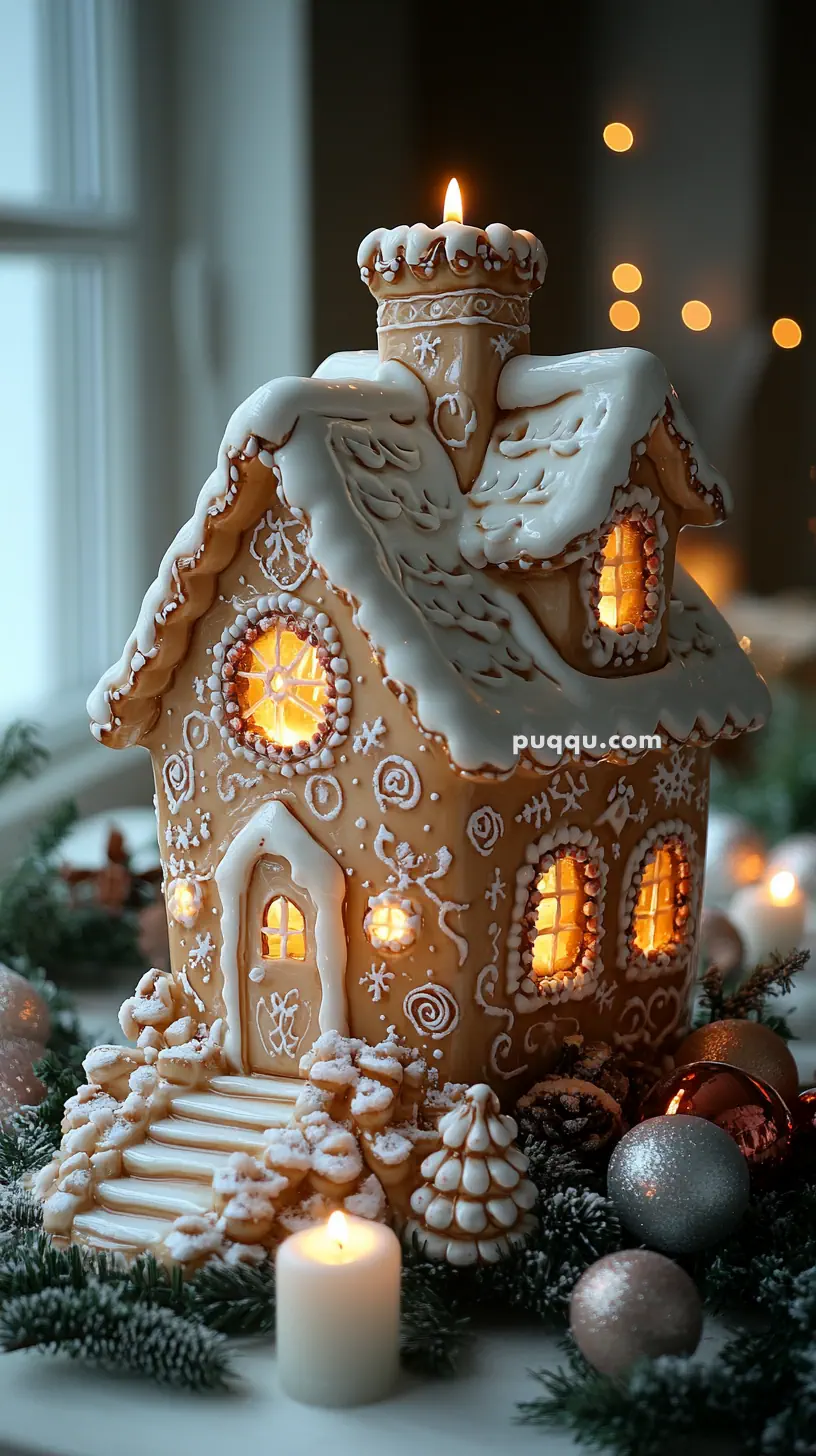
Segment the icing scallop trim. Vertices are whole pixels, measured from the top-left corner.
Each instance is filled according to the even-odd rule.
[[[392,229],[381,227],[370,232],[359,245],[357,260],[363,280],[369,282],[373,275],[379,275],[385,283],[397,277],[403,264],[430,277],[443,258],[451,268],[465,272],[473,263],[479,263],[488,272],[499,270],[508,264],[512,265],[520,281],[529,281],[534,288],[543,283],[548,257],[540,240],[526,230],[515,231],[503,224],[493,223],[483,229],[457,222],[444,222],[432,228],[424,224],[402,225]]]

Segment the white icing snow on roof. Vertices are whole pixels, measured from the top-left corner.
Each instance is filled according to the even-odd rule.
[[[502,411],[512,412],[497,420],[479,477],[471,491],[461,533],[462,554],[474,565],[507,564],[525,556],[536,563],[553,559],[607,519],[615,489],[626,483],[633,446],[647,435],[670,401],[675,426],[693,448],[695,473],[702,486],[718,488],[728,510],[731,504],[726,483],[700,452],[661,362],[653,355],[635,348],[620,348],[555,358],[520,356],[507,362],[499,381],[498,402]]]
[[[334,355],[311,380],[286,379],[265,385],[235,412],[228,424],[217,468],[201,492],[194,516],[169,549],[121,660],[102,680],[88,702],[98,737],[112,725],[111,693],[129,691],[142,663],[156,648],[158,623],[177,589],[176,559],[196,555],[207,516],[221,512],[229,485],[229,448],[242,446],[251,435],[280,446],[275,455],[286,499],[311,521],[310,551],[333,585],[356,603],[356,619],[382,657],[387,674],[412,692],[421,726],[446,740],[453,761],[465,770],[514,768],[513,736],[595,734],[599,747],[613,734],[650,734],[661,730],[682,742],[696,729],[713,738],[727,721],[744,730],[767,712],[767,691],[724,621],[689,576],[678,570],[670,610],[670,659],[661,670],[632,677],[593,677],[567,666],[513,590],[468,563],[462,552],[463,517],[474,508],[461,493],[450,458],[428,424],[428,399],[421,381],[398,361],[380,365],[374,353]],[[527,371],[515,370],[505,398],[534,398],[536,371],[556,362],[531,360]],[[631,404],[632,446],[651,419],[652,398],[639,414]],[[532,755],[543,765],[559,760],[556,750],[543,748]],[[595,526],[603,521],[601,492],[597,493]]]

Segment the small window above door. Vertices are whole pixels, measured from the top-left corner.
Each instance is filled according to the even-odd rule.
[[[268,960],[304,960],[306,955],[306,939],[304,915],[294,903],[283,896],[274,896],[267,904],[264,911],[261,938],[262,956]]]

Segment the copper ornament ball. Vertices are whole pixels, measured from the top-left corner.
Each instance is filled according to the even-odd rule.
[[[656,1252],[636,1249],[615,1252],[602,1258],[585,1271],[573,1289],[570,1304],[570,1330],[583,1356],[597,1371],[612,1377],[624,1376],[640,1359],[694,1354],[702,1334],[703,1318],[700,1298],[692,1278],[672,1260]]]
[[[796,1062],[786,1043],[770,1028],[754,1021],[743,1019],[731,1019],[712,1022],[694,1031],[682,1043],[674,1056],[677,1066],[700,1062],[721,1062],[740,1069],[768,1084],[792,1107],[799,1093],[799,1078]]]
[[[730,1135],[742,1153],[755,1177],[777,1172],[790,1153],[793,1131],[793,1119],[786,1105],[775,1089],[739,1068],[714,1061],[702,1061],[679,1067],[656,1085],[641,1106],[641,1121],[661,1116],[676,1115],[698,1117],[715,1124]]]

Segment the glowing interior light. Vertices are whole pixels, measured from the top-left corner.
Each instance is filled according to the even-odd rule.
[[[462,223],[463,219],[463,201],[460,186],[456,177],[451,177],[446,190],[443,213],[443,221]]]
[[[264,921],[262,929],[262,954],[265,959],[274,959],[304,960],[306,952],[305,937],[305,923],[303,914],[297,906],[283,896],[275,896],[268,904],[264,913]]]
[[[774,341],[780,348],[787,349],[795,348],[802,342],[803,332],[801,327],[794,318],[782,317],[774,321],[771,332]]]
[[[676,1093],[665,1110],[665,1115],[674,1115],[678,1113],[682,1104],[684,1095],[682,1090]]]
[[[303,741],[308,742],[323,725],[328,697],[327,677],[318,659],[317,646],[280,622],[250,643],[235,673],[235,685],[242,719],[248,728],[260,732],[272,745],[290,747]]]
[[[532,974],[543,977],[564,974],[574,969],[582,953],[585,925],[583,910],[584,896],[582,872],[573,856],[560,856],[539,878],[535,889],[540,897],[537,907],[532,958]]]
[[[379,903],[371,904],[365,918],[364,927],[369,942],[377,949],[390,949],[396,951],[411,945],[416,938],[416,917],[409,910],[386,897]]]
[[[679,869],[677,857],[668,846],[661,846],[657,850],[653,859],[644,868],[634,915],[634,943],[637,950],[647,953],[658,953],[677,941],[675,925],[675,901]]]
[[[688,300],[681,309],[681,317],[686,327],[693,331],[703,331],[709,328],[712,321],[712,312],[708,305],[700,300]]]
[[[772,876],[769,885],[770,898],[774,904],[782,905],[791,901],[797,892],[797,884],[795,876],[790,871],[780,871]]]
[[[620,122],[610,122],[603,128],[603,141],[610,150],[619,153],[628,151],[634,143],[634,133],[628,125]]]
[[[638,630],[643,627],[646,604],[646,567],[643,532],[632,521],[622,520],[610,530],[602,546],[603,565],[600,572],[600,596],[597,609],[599,620],[605,626],[620,632],[633,627]]]
[[[173,920],[188,928],[192,926],[197,918],[201,903],[201,890],[197,883],[188,879],[179,878],[172,881],[167,890],[167,905],[168,911]]]
[[[329,1217],[327,1225],[328,1235],[341,1246],[348,1241],[348,1226],[345,1214],[340,1210],[335,1210]]]
[[[640,269],[634,264],[625,262],[616,265],[612,272],[612,280],[615,287],[623,293],[634,293],[642,286],[643,278]]]
[[[620,331],[628,332],[637,328],[641,320],[640,310],[632,301],[618,298],[611,306],[609,310],[609,318],[614,327]]]

